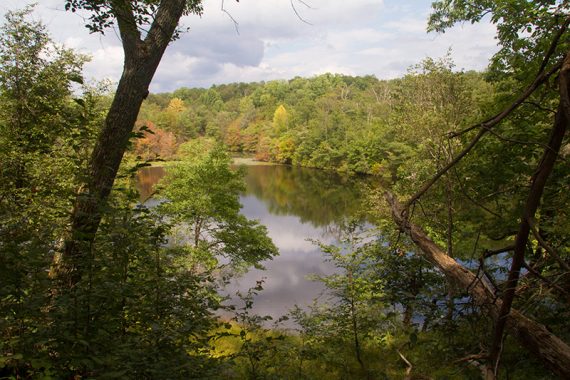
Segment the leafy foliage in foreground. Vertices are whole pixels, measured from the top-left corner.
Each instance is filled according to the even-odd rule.
[[[220,306],[221,297],[217,293],[218,278],[213,275],[214,267],[193,268],[188,262],[196,259],[189,250],[168,244],[171,228],[156,212],[138,204],[138,195],[133,189],[131,177],[139,166],[131,161],[125,162],[103,215],[100,230],[86,257],[79,262],[83,274],[71,288],[58,278],[57,272],[62,244],[68,230],[69,216],[75,195],[86,174],[86,159],[101,125],[108,100],[99,89],[86,86],[72,92],[73,85],[82,83],[80,71],[85,58],[52,44],[42,24],[26,21],[28,11],[9,13],[1,31],[0,64],[0,157],[0,279],[0,378],[108,378],[179,379],[212,377],[218,369],[218,361],[209,354],[210,333],[219,325],[214,313]],[[235,193],[230,209],[234,218],[224,232],[227,245],[236,242],[234,224],[243,227],[240,231],[251,243],[242,260],[251,265],[273,253],[275,249],[262,228],[238,218],[239,204]],[[230,176],[235,191],[239,189],[240,177],[227,169],[227,159],[219,159],[219,170]],[[265,245],[262,254],[252,253],[253,245],[260,240]],[[226,157],[219,150],[217,158]]]

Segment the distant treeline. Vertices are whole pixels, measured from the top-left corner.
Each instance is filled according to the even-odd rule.
[[[373,76],[354,77],[336,74],[325,74],[314,77],[253,83],[237,83],[213,86],[209,89],[181,88],[171,93],[151,94],[143,105],[139,118],[139,125],[148,127],[155,132],[138,141],[137,153],[146,159],[172,157],[173,136],[178,143],[199,136],[208,136],[224,142],[231,151],[252,154],[259,160],[356,173],[395,176],[400,162],[408,158],[422,141],[405,129],[413,131],[416,120],[425,118],[427,111],[440,118],[443,110],[449,107],[445,120],[432,120],[447,124],[456,124],[480,113],[481,99],[485,99],[492,89],[485,81],[483,74],[475,72],[452,72],[448,58],[437,61],[429,59],[411,70],[405,77],[392,80],[380,80]]]

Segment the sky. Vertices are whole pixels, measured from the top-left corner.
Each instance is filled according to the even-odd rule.
[[[309,77],[328,72],[350,75],[374,75],[382,80],[403,76],[411,65],[417,64],[427,57],[442,57],[450,50],[457,69],[482,70],[487,66],[489,59],[497,50],[494,26],[488,23],[458,25],[443,34],[427,33],[426,28],[432,0],[239,0],[205,0],[203,17],[192,15],[183,18],[181,24],[190,30],[169,46],[151,85],[151,92],[167,92],[182,87],[208,87],[214,84],[290,79],[296,76]],[[37,5],[33,18],[45,23],[54,40],[91,57],[91,61],[85,67],[85,77],[95,80],[109,79],[117,83],[123,67],[123,53],[117,30],[107,30],[105,36],[90,33],[85,27],[86,12],[73,13],[64,11],[65,0],[36,0]],[[33,1],[21,0],[0,0],[0,13],[19,8]],[[229,15],[238,23],[237,28]],[[222,11],[222,3],[228,14]]]

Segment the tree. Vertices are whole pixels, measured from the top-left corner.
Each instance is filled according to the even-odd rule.
[[[494,335],[488,349],[486,375],[489,379],[497,377],[505,327],[530,351],[539,357],[549,368],[562,377],[570,377],[570,347],[540,324],[526,318],[512,308],[522,266],[537,273],[525,263],[525,257],[532,253],[527,248],[533,226],[540,212],[540,203],[553,170],[570,120],[569,91],[570,54],[567,33],[570,9],[567,2],[544,1],[530,2],[523,1],[475,2],[444,0],[433,3],[434,11],[430,19],[431,30],[442,31],[459,21],[478,22],[488,13],[497,27],[501,49],[493,59],[491,66],[491,74],[503,78],[507,76],[526,89],[494,116],[469,128],[451,133],[452,137],[461,137],[474,130],[478,130],[477,134],[445,165],[429,180],[401,207],[390,193],[385,196],[391,205],[394,219],[402,231],[406,232],[423,251],[428,260],[441,269],[451,281],[461,284],[481,306],[489,310],[495,321]],[[558,104],[549,137],[540,145],[545,147],[533,173],[529,179],[530,187],[527,196],[522,202],[522,209],[513,244],[502,250],[513,252],[508,278],[499,295],[500,301],[493,300],[493,291],[482,283],[470,289],[475,279],[472,273],[443,253],[425,233],[410,221],[410,209],[441,177],[445,175],[473,150],[484,136],[490,133],[497,134],[494,130],[506,117],[521,112],[521,106],[534,96],[541,102],[555,98],[557,94],[544,85],[553,76],[558,74]],[[529,104],[538,104],[530,100]]]
[[[274,113],[273,120],[273,134],[278,135],[283,134],[289,130],[289,115],[286,109],[283,105],[279,105],[276,109]]]
[[[157,127],[152,122],[148,121],[144,122],[137,122],[138,127],[138,131],[142,136],[136,140],[134,152],[144,160],[155,160],[159,158],[166,159],[172,159],[176,151],[177,144],[175,135],[171,132],[164,131],[164,130]]]
[[[141,106],[148,93],[148,88],[165,50],[171,40],[177,36],[177,26],[182,15],[191,13],[202,14],[201,0],[144,1],[108,0],[95,2],[84,0],[66,0],[66,9],[73,11],[84,9],[92,12],[87,27],[93,32],[103,32],[108,27],[117,23],[124,52],[124,68],[112,103],[106,117],[104,128],[100,133],[90,159],[89,171],[85,185],[77,196],[71,220],[71,235],[67,240],[63,252],[60,272],[62,279],[72,287],[82,276],[80,263],[90,243],[94,240],[102,215],[105,203],[109,195]]]
[[[54,365],[51,359],[53,344],[57,336],[54,332],[54,321],[51,314],[56,308],[51,299],[52,284],[49,275],[53,252],[60,248],[60,240],[66,229],[70,202],[82,176],[88,152],[92,146],[94,135],[102,121],[101,110],[104,100],[97,89],[84,86],[74,89],[82,80],[81,70],[86,58],[53,42],[41,22],[34,22],[27,19],[34,7],[28,7],[21,11],[8,12],[0,30],[0,275],[0,333],[4,338],[0,344],[0,372],[2,377],[49,377]]]
[[[371,379],[370,364],[364,362],[363,347],[366,339],[374,336],[374,329],[378,326],[378,322],[383,316],[380,311],[385,307],[380,301],[382,294],[382,280],[373,275],[374,262],[373,243],[364,243],[366,236],[360,231],[361,227],[356,222],[352,221],[342,227],[343,238],[340,246],[319,244],[320,248],[335,266],[339,272],[328,276],[317,276],[318,280],[324,283],[327,289],[331,294],[335,303],[329,310],[331,327],[336,330],[335,334],[351,342],[354,354],[362,373],[367,379]]]
[[[266,228],[255,221],[249,220],[240,213],[239,195],[244,189],[243,174],[230,168],[231,159],[221,146],[197,140],[189,142],[181,147],[182,152],[188,152],[181,162],[169,167],[166,175],[161,184],[160,196],[165,200],[159,207],[160,212],[167,216],[182,229],[181,238],[176,241],[190,241],[190,253],[196,258],[210,258],[204,261],[217,263],[220,256],[224,256],[237,265],[258,265],[259,261],[269,259],[279,252],[267,235]]]

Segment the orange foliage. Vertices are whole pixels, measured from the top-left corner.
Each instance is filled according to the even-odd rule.
[[[242,150],[242,136],[240,126],[240,119],[236,119],[228,126],[225,132],[224,141],[230,151],[238,152]]]
[[[150,121],[138,121],[135,127],[137,131],[142,132],[144,136],[138,139],[135,144],[135,153],[144,160],[151,160],[159,158],[166,159],[172,159],[177,149],[177,144],[175,135],[173,133],[162,130]]]

